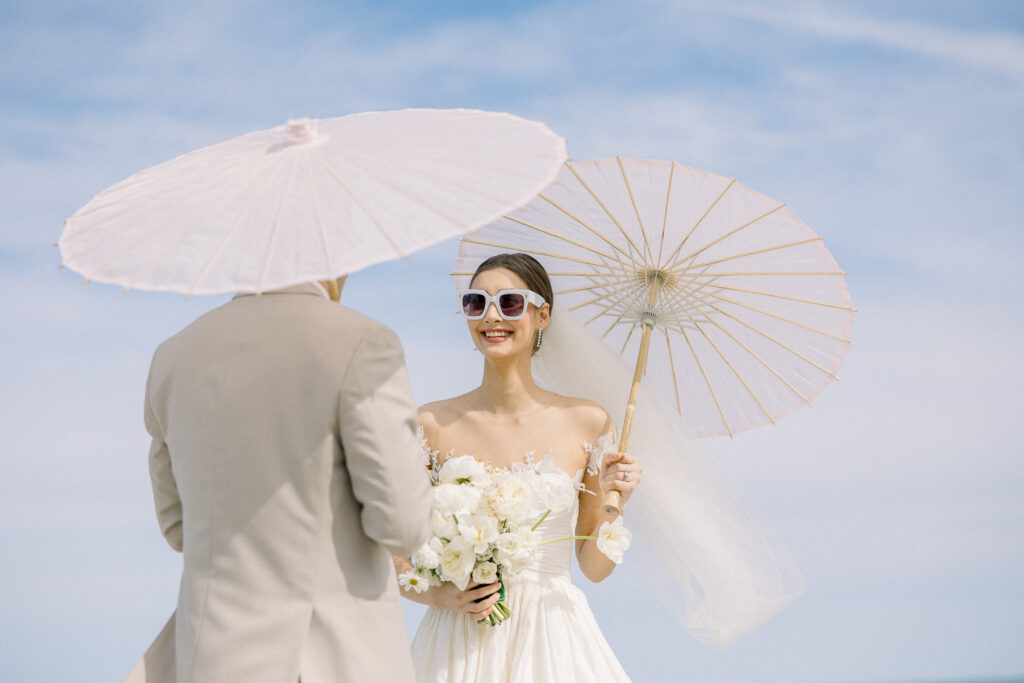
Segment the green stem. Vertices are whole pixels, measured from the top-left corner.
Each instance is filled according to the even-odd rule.
[[[550,507],[533,526],[530,531],[535,531],[551,512]]]
[[[573,535],[575,536],[569,536],[553,539],[548,540],[540,542],[536,545],[544,545],[552,543],[570,540],[583,540],[588,539],[593,540],[597,540],[598,537],[592,536]]]

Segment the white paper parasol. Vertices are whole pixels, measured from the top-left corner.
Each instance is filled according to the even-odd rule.
[[[553,282],[557,309],[573,313],[620,355],[637,363],[625,419],[621,449],[626,446],[641,377],[673,406],[698,436],[731,434],[771,422],[812,400],[836,374],[851,340],[852,308],[842,272],[817,235],[781,204],[730,179],[671,162],[616,158],[582,163],[566,163],[557,180],[531,202],[463,239],[455,270],[459,288],[481,260],[500,251],[520,251],[532,254],[547,268]]]
[[[542,124],[507,114],[468,110],[410,110],[365,113],[322,120],[302,119],[201,149],[138,173],[100,193],[69,219],[58,243],[64,265],[92,280],[133,288],[199,294],[269,290],[308,281],[331,279],[376,263],[399,257],[478,227],[527,202],[554,178],[565,155],[564,141]]]

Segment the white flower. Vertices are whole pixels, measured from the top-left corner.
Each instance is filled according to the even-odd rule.
[[[514,572],[525,568],[531,561],[537,545],[533,532],[528,528],[522,528],[515,531],[501,534],[496,541],[496,558],[501,565]]]
[[[400,585],[405,591],[413,590],[417,593],[421,593],[427,590],[430,585],[430,580],[422,576],[413,569],[400,575],[398,578]]]
[[[442,483],[434,488],[434,497],[436,509],[445,514],[453,514],[459,516],[470,514],[476,511],[479,506],[482,495],[482,490],[476,487],[449,483]]]
[[[451,512],[445,513],[435,507],[432,517],[432,534],[438,539],[450,539],[458,534],[458,530],[455,518]]]
[[[440,569],[445,579],[454,583],[461,590],[465,590],[476,562],[476,556],[471,545],[460,536],[455,536],[441,553]]]
[[[459,519],[459,531],[463,539],[472,544],[474,552],[478,555],[486,553],[490,544],[497,540],[499,533],[497,518],[487,515],[469,515]]]
[[[438,537],[433,537],[413,554],[411,559],[414,565],[419,568],[428,569],[434,569],[438,567],[440,563],[440,554],[443,549],[443,543]]]
[[[490,484],[491,478],[485,465],[471,456],[466,455],[447,460],[438,473],[439,483],[444,484],[469,484],[475,487],[485,487]]]
[[[598,531],[596,544],[599,550],[616,564],[620,564],[623,560],[624,552],[630,547],[632,536],[631,532],[623,526],[623,519],[620,515],[611,523],[607,522],[603,523]]]
[[[517,526],[535,522],[537,504],[531,488],[525,480],[522,473],[506,473],[499,476],[496,480],[487,490],[487,500],[491,508],[499,518],[508,520]]]
[[[474,583],[481,584],[490,584],[497,581],[497,566],[494,562],[487,561],[479,564],[474,570],[472,574],[472,579]]]

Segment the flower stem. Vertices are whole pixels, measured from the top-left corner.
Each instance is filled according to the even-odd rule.
[[[551,509],[549,508],[532,527],[530,531],[535,531],[551,512]]]
[[[538,543],[537,545],[544,545],[552,543],[570,540],[584,540],[586,539],[595,540],[598,538],[596,536],[574,535],[543,541]]]

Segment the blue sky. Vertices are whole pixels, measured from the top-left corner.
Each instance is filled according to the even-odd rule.
[[[627,564],[603,585],[585,586],[600,623],[629,672],[639,681],[897,681],[1024,675],[1024,514],[1019,391],[1023,378],[1019,260],[1024,253],[1024,6],[1017,2],[786,3],[785,7],[743,2],[369,2],[201,3],[7,2],[0,9],[0,286],[0,559],[0,679],[43,681],[120,680],[174,607],[180,561],[158,535],[149,488],[140,396],[154,346],[224,297],[192,299],[88,285],[57,267],[61,223],[94,194],[137,170],[203,145],[295,118],[417,106],[499,109],[549,123],[578,161],[613,156],[667,159],[726,175],[783,202],[822,236],[845,271],[856,307],[855,340],[837,383],[779,425],[704,444],[772,520],[806,574],[809,591],[800,601],[723,654],[704,649],[673,623]],[[461,392],[477,381],[480,363],[452,310],[449,273],[457,245],[448,242],[401,261],[353,275],[344,300],[394,327],[404,341],[416,398],[420,403]]]

